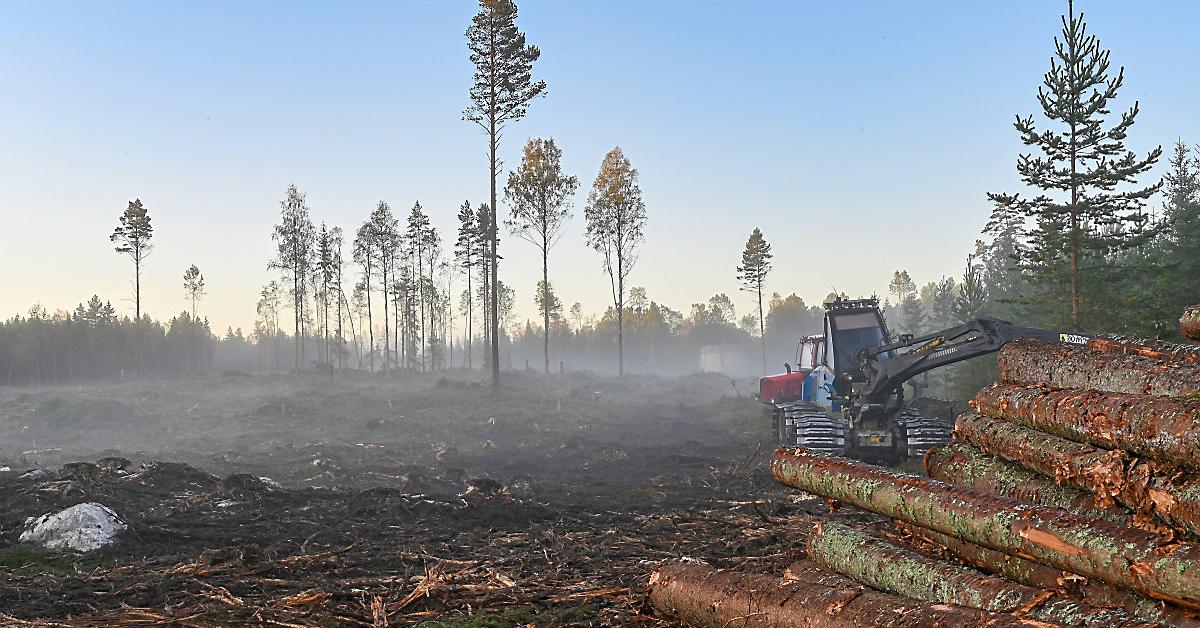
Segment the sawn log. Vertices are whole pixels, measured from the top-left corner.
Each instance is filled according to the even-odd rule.
[[[997,614],[957,606],[928,604],[868,589],[841,576],[816,567],[806,560],[790,567],[785,578],[715,569],[706,565],[691,563],[668,563],[655,570],[650,577],[648,601],[656,611],[694,627],[717,628],[787,628],[805,626],[816,628],[854,626],[911,627],[933,627],[984,626],[994,628],[1048,626],[1043,623],[1006,614]]]
[[[1002,419],[1044,432],[1107,449],[1123,449],[1171,465],[1200,469],[1200,398],[1175,398],[1092,391],[1066,390],[999,384],[984,389],[976,394],[971,404],[979,414]]]
[[[1140,622],[1131,619],[1123,609],[1101,609],[1045,591],[944,561],[933,559],[838,522],[822,522],[809,540],[808,551],[810,561],[878,590],[938,604],[952,604],[996,612],[1021,613],[1036,619],[1069,625],[1126,625]]]
[[[1136,355],[1095,351],[1088,347],[1026,338],[1007,343],[1000,351],[999,360],[1000,377],[1003,382],[1026,386],[1044,386],[1163,396],[1189,395],[1200,390],[1200,366],[1172,359],[1157,359]]]
[[[1145,531],[1121,527],[1105,521],[1078,516],[1058,508],[1036,506],[1001,497],[987,495],[947,483],[836,457],[814,454],[801,449],[777,449],[771,466],[774,477],[785,485],[976,543],[984,546],[1140,592],[1147,595],[1200,609],[1200,548],[1186,543],[1163,544],[1161,537]]]

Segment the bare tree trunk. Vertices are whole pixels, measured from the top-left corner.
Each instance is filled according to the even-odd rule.
[[[367,315],[369,342],[368,349],[368,353],[370,365],[370,371],[373,373],[375,364],[374,355],[373,320],[371,297],[370,280],[371,269],[368,263],[366,268],[365,279],[365,292],[367,300]]]
[[[490,210],[489,221],[489,236],[491,243],[489,253],[490,263],[491,319],[490,323],[492,380],[492,390],[498,392],[500,387],[499,340],[499,316],[498,263],[497,196],[496,188],[497,166],[497,147],[498,141],[495,115],[489,121]]]
[[[465,343],[467,369],[473,369],[473,317],[474,313],[473,304],[473,297],[471,280],[472,266],[470,259],[469,244],[468,245],[467,262],[466,266],[467,292],[467,323]]]
[[[623,377],[623,315],[624,311],[623,304],[624,299],[623,268],[624,257],[621,245],[622,241],[622,225],[618,217],[616,244],[617,264],[617,299],[618,329],[618,360],[619,364],[618,375]]]
[[[550,375],[549,347],[550,329],[550,315],[549,310],[551,294],[548,279],[548,248],[549,244],[543,231],[543,245],[542,249],[543,255],[543,300],[544,334],[544,371],[546,375]]]
[[[141,375],[141,331],[142,323],[140,309],[140,255],[135,251],[135,318],[135,361],[135,377],[140,379]]]
[[[765,336],[765,324],[763,310],[762,280],[760,279],[757,286],[758,314],[760,325],[760,336],[762,355],[762,373],[765,377],[767,373],[766,341]]]
[[[381,260],[383,309],[384,313],[383,326],[385,335],[384,358],[384,372],[386,373],[390,370],[391,359],[388,296],[388,281],[389,261],[387,253],[381,254]]]
[[[1077,171],[1076,134],[1075,122],[1070,122],[1070,139],[1069,156],[1071,164],[1071,211],[1070,216],[1071,244],[1071,323],[1073,328],[1079,329],[1080,323],[1080,315],[1079,310],[1080,300],[1079,269],[1080,245],[1078,193]]]

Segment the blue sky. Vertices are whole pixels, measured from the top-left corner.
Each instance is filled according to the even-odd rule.
[[[749,297],[737,291],[734,269],[749,231],[760,226],[777,254],[769,288],[817,302],[834,287],[850,294],[884,292],[892,271],[906,268],[920,284],[959,272],[989,212],[984,192],[1019,189],[1013,165],[1021,146],[1011,126],[1013,115],[1031,113],[1066,2],[574,2],[523,0],[519,24],[544,53],[535,70],[550,89],[505,136],[501,156],[512,168],[526,137],[553,136],[564,151],[564,167],[583,182],[567,234],[553,253],[552,280],[565,304],[580,301],[588,312],[602,311],[611,297],[598,255],[584,246],[582,212],[587,189],[606,150],[619,144],[640,172],[649,216],[645,245],[631,282],[646,287],[651,298],[680,309],[724,291],[749,312]],[[315,218],[353,230],[381,198],[403,213],[418,199],[450,239],[461,200],[484,201],[487,193],[485,137],[461,118],[471,74],[463,33],[476,6],[473,1],[364,3],[216,2],[7,3],[0,8],[0,219],[4,225],[0,314],[10,317],[37,301],[50,309],[71,307],[95,293],[132,313],[131,264],[113,252],[108,237],[127,201],[139,196],[150,209],[157,235],[144,275],[144,309],[161,318],[186,308],[181,273],[194,262],[205,272],[211,292],[200,308],[218,326],[252,326],[255,301],[273,251],[269,235],[288,182],[306,191]],[[1129,143],[1140,152],[1178,138],[1200,143],[1197,29],[1200,5],[1189,2],[1132,3],[1084,0],[1075,4],[1127,75],[1118,110],[1140,99],[1142,111]],[[538,256],[532,245],[508,237],[502,278],[516,288],[521,317],[533,315]]]

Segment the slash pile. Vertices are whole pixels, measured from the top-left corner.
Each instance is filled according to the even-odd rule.
[[[807,558],[793,565],[782,578],[714,570],[699,564],[670,564],[651,576],[649,602],[660,612],[698,626],[985,625],[1200,626],[1200,349],[1160,342],[1106,336],[1081,347],[1026,339],[1007,344],[1000,354],[1000,383],[980,391],[955,425],[955,441],[926,454],[928,478],[802,450],[777,450],[771,468],[780,483],[826,498],[835,509],[842,503],[883,517],[846,523],[832,516],[807,532]],[[1181,330],[1200,332],[1200,308],[1190,308],[1181,321]]]

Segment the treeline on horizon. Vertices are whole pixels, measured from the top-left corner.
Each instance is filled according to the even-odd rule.
[[[529,103],[546,94],[546,84],[531,77],[540,52],[516,27],[516,6],[508,0],[484,0],[466,35],[476,73],[464,119],[479,125],[489,139],[491,191],[489,202],[461,204],[456,234],[439,233],[419,201],[399,216],[383,200],[351,231],[313,221],[303,192],[289,185],[272,238],[278,247],[271,278],[261,291],[254,330],[214,332],[196,310],[208,287],[195,264],[184,273],[184,288],[193,308],[161,324],[141,315],[140,273],[154,231],[142,200],[131,201],[111,239],[134,262],[136,316],[122,318],[96,296],[73,311],[47,312],[39,306],[0,325],[0,382],[10,385],[60,383],[132,376],[227,371],[274,373],[315,368],[406,373],[457,368],[516,368],[681,374],[707,369],[745,375],[780,371],[803,336],[821,332],[822,308],[770,283],[772,250],[763,231],[754,228],[730,281],[755,297],[753,311],[738,313],[724,292],[679,311],[657,301],[631,282],[647,216],[637,171],[618,146],[604,156],[584,206],[587,244],[597,252],[614,299],[604,312],[587,316],[578,302],[566,308],[554,292],[552,252],[571,213],[578,180],[560,169],[562,151],[551,137],[527,140],[520,164],[497,186],[499,130],[525,116]],[[919,283],[902,269],[893,273],[883,308],[892,333],[925,333],[986,315],[1038,326],[1178,340],[1177,320],[1183,307],[1200,300],[1200,159],[1196,150],[1178,139],[1158,177],[1161,147],[1140,156],[1124,147],[1141,104],[1110,114],[1125,73],[1110,68],[1109,53],[1072,10],[1066,17],[1037,100],[1046,128],[1038,128],[1032,115],[1015,117],[1014,128],[1029,150],[1017,156],[1017,171],[1026,191],[987,193],[993,211],[963,269]],[[538,320],[517,320],[512,313],[519,294],[501,278],[500,227],[542,254],[542,279],[519,293],[537,305]],[[994,361],[979,360],[921,378],[933,394],[959,399],[994,377]],[[497,216],[497,194],[504,197],[507,216]],[[497,80],[492,64],[510,75]]]

